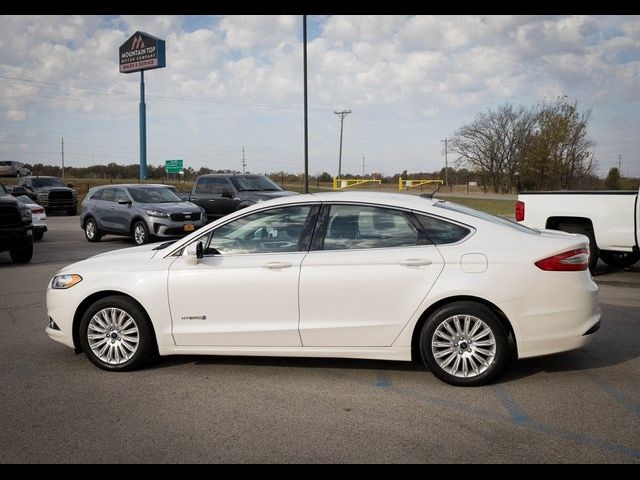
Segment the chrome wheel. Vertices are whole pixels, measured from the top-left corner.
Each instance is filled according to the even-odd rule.
[[[87,331],[87,340],[92,351],[99,360],[110,365],[118,365],[127,362],[136,353],[140,340],[140,335],[137,323],[127,312],[118,308],[106,308],[97,312],[90,320]]]
[[[146,232],[144,226],[141,224],[137,224],[134,229],[134,239],[136,244],[138,245],[142,245],[145,243],[146,239]]]
[[[85,228],[86,235],[88,239],[92,240],[95,238],[96,232],[96,226],[94,222],[92,221],[88,221]]]
[[[431,349],[436,362],[442,370],[458,378],[471,378],[483,374],[492,364],[496,354],[496,339],[493,332],[489,326],[479,318],[469,315],[454,315],[441,322],[436,329],[431,340]]]

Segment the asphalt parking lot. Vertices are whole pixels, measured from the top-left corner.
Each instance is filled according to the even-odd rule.
[[[466,390],[444,385],[418,363],[347,360],[212,357],[168,357],[146,370],[122,374],[107,373],[46,336],[45,289],[50,278],[63,266],[101,252],[133,246],[131,241],[111,236],[94,245],[85,240],[77,217],[53,216],[43,242],[37,242],[32,263],[22,266],[11,265],[8,253],[0,253],[0,383],[0,462],[464,462],[640,462],[640,264],[617,273],[601,264],[597,276],[604,324],[592,343],[582,350],[515,363],[496,384]]]

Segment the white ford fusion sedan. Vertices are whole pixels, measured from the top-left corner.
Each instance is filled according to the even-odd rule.
[[[504,370],[514,345],[519,359],[575,349],[587,344],[600,323],[596,286],[588,270],[588,237],[556,231],[539,231],[446,201],[403,194],[340,192],[287,197],[260,203],[229,215],[176,242],[148,245],[105,253],[65,267],[51,281],[47,292],[48,336],[86,355],[95,365],[106,370],[123,371],[139,368],[157,352],[161,355],[188,354],[335,357],[410,361],[416,351],[436,377],[450,384],[468,386],[487,383]]]

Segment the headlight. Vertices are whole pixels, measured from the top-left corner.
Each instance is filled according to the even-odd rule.
[[[167,213],[149,209],[145,211],[149,216],[163,218],[169,218],[169,214]]]
[[[56,276],[52,279],[51,286],[54,289],[68,289],[82,281],[82,276],[75,274],[68,274],[64,275],[60,275]]]

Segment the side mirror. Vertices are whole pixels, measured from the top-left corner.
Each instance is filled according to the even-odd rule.
[[[233,192],[229,189],[226,188],[221,191],[221,197],[228,198],[233,198]]]
[[[133,203],[129,200],[118,200],[118,204],[122,205],[126,205],[131,206],[132,204]]]
[[[185,251],[187,259],[191,264],[196,265],[198,264],[199,259],[203,258],[204,250],[203,244],[200,240],[187,246]]]

